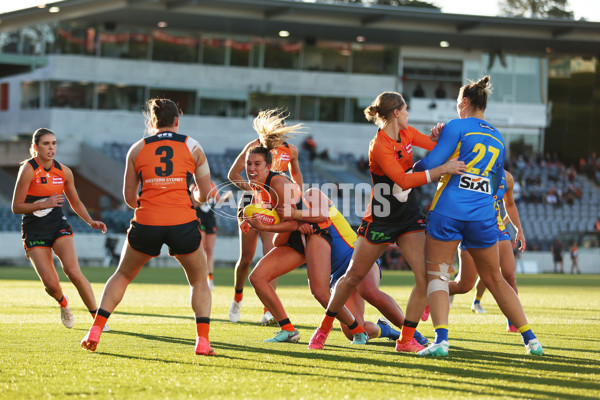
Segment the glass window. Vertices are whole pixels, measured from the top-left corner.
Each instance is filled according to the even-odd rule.
[[[248,67],[250,64],[250,55],[252,48],[252,44],[251,40],[247,39],[229,39],[225,41],[225,45],[230,49],[230,66],[239,66]]]
[[[86,29],[79,27],[72,27],[66,24],[60,24],[55,30],[55,52],[65,54],[95,54],[96,44],[95,37],[97,32],[92,28]]]
[[[225,65],[226,59],[226,52],[225,41],[217,37],[207,36],[202,37],[202,63],[210,65]]]
[[[21,87],[21,109],[36,109],[40,108],[40,103],[41,99],[40,92],[40,82],[22,82]]]
[[[195,63],[198,59],[198,48],[199,40],[193,35],[185,33],[178,33],[173,31],[159,30],[153,30],[153,44],[152,59],[158,61],[165,61],[182,62]]]
[[[150,98],[164,98],[169,99],[176,103],[184,113],[190,115],[194,114],[195,106],[195,91],[182,91],[176,90],[164,89],[150,88]]]
[[[493,94],[489,99],[490,102],[499,102],[510,103],[516,101],[513,89],[513,77],[514,73],[513,64],[513,56],[507,55],[500,56],[496,54],[485,54],[483,57],[483,63],[485,67],[487,65],[485,73],[490,75],[490,80],[493,87]],[[476,82],[480,77],[468,77]]]
[[[284,69],[298,69],[299,65],[300,51],[302,47],[301,42],[290,42],[282,40],[271,40],[265,42],[265,55],[264,64],[265,68]]]
[[[246,117],[246,101],[218,99],[204,98],[200,98],[200,115],[235,117]]]
[[[320,41],[317,41],[315,45],[308,45],[304,46],[304,60],[303,69],[308,70],[338,72],[344,72],[348,71],[348,62],[351,52],[349,43]]]
[[[49,81],[47,84],[47,99],[46,103],[51,107],[63,107],[79,109],[81,108],[88,109],[92,109],[93,85],[87,82],[54,81]]]
[[[278,108],[289,114],[289,118],[296,119],[295,115],[296,97],[293,95],[282,95],[259,93],[250,93],[249,97],[250,105],[250,115],[258,115],[258,111],[274,108]]]
[[[319,117],[319,121],[343,122],[345,119],[345,98],[320,97]]]
[[[97,86],[98,94],[98,108],[105,110],[122,110],[139,111],[143,109],[144,92],[144,88],[139,86],[112,85],[108,84],[100,84]]]
[[[370,45],[354,44],[352,54],[352,73],[358,73],[379,74],[392,75],[396,73],[397,67],[397,52],[394,48],[381,45]]]
[[[19,52],[20,35],[20,31],[14,31],[10,32],[0,32],[0,53],[11,53],[15,54]]]
[[[99,36],[99,40],[101,44],[101,57],[108,57],[132,59],[138,59],[142,60],[148,58],[148,48],[150,41],[150,34],[143,31],[133,32],[120,30],[116,32],[101,32]]]

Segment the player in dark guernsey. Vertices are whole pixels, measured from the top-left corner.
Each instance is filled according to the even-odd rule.
[[[140,140],[131,146],[127,156],[123,192],[125,201],[135,212],[127,237],[127,243],[116,271],[106,283],[97,315],[91,328],[81,342],[81,348],[94,352],[100,340],[102,328],[123,297],[128,286],[148,261],[160,255],[163,244],[168,246],[170,255],[176,258],[185,271],[191,290],[191,302],[196,324],[196,355],[215,355],[209,341],[209,331],[211,304],[211,295],[208,285],[206,259],[201,243],[199,223],[190,196],[188,177],[192,175],[196,188],[192,194],[197,202],[203,203],[210,191],[210,171],[206,157],[199,143],[193,138],[178,133],[181,110],[173,101],[166,99],[153,99],[148,102],[148,124],[152,132],[150,136]]]
[[[250,185],[241,175],[245,168],[247,151],[259,145],[271,151],[272,160],[271,171],[286,173],[289,169],[288,177],[301,188],[303,184],[302,175],[299,168],[297,147],[286,142],[293,134],[299,132],[302,126],[301,124],[286,126],[285,121],[286,115],[278,109],[262,110],[253,121],[253,128],[259,137],[247,144],[237,157],[228,173],[228,179],[238,187],[245,192],[238,207],[240,250],[240,256],[235,266],[234,287],[235,293],[229,312],[229,321],[238,322],[240,318],[244,286],[250,271],[250,267],[255,253],[259,236],[262,243],[263,256],[273,248],[273,233],[256,231],[249,228],[248,224],[244,222],[241,216],[243,208],[252,202],[252,189]],[[261,325],[277,325],[277,321],[264,306]],[[277,284],[276,278],[270,283],[275,289]]]
[[[69,168],[54,159],[57,148],[56,135],[51,131],[42,127],[34,133],[30,150],[32,157],[21,164],[12,200],[12,211],[16,214],[22,214],[22,236],[26,254],[44,285],[46,292],[58,302],[60,306],[62,323],[68,328],[73,328],[74,318],[69,306],[69,302],[62,289],[54,266],[53,253],[60,259],[65,275],[76,287],[81,298],[91,314],[95,316],[97,309],[96,301],[90,283],[81,272],[75,248],[72,229],[62,211],[62,205],[66,197],[76,214],[92,227],[106,233],[106,227],[103,222],[93,220],[80,200],[75,188],[73,174]]]
[[[379,129],[370,144],[369,155],[369,164],[373,185],[370,203],[358,231],[358,238],[348,270],[338,281],[324,317],[319,327],[312,336],[309,347],[317,349],[322,347],[331,329],[334,318],[345,303],[370,270],[372,266],[391,243],[397,243],[413,271],[415,278],[415,284],[407,305],[405,318],[402,329],[402,336],[397,342],[396,351],[416,352],[424,348],[414,338],[414,333],[427,302],[424,251],[425,236],[424,234],[425,224],[412,188],[419,186],[438,179],[445,173],[455,174],[464,169],[464,163],[452,160],[445,164],[427,171],[412,174],[412,145],[431,150],[435,145],[435,141],[408,126],[408,117],[407,106],[402,96],[396,92],[384,92],[378,96],[372,104],[364,110],[366,118],[378,125]]]

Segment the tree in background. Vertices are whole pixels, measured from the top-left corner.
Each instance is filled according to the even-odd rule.
[[[567,8],[569,7],[568,0],[499,0],[499,7],[502,14],[510,16],[525,16],[527,15],[533,18],[551,18],[574,19],[574,15],[572,11],[568,11]]]

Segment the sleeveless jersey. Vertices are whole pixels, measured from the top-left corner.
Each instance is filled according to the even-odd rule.
[[[196,165],[191,152],[202,148],[197,141],[191,137],[171,132],[162,132],[145,139],[141,150],[134,161],[134,165],[141,182],[141,193],[139,197],[139,207],[135,210],[134,221],[144,225],[161,226],[169,226],[187,223],[196,219],[196,214],[191,201],[187,183],[187,178],[195,173]]]
[[[503,164],[505,154],[504,150],[505,146],[503,138],[496,128],[482,119],[472,118],[456,119],[447,122],[440,136],[439,142],[431,153],[415,166],[415,170],[423,170],[439,166],[453,157],[465,162],[467,169],[466,173],[462,175],[445,175],[441,178],[431,206],[431,210],[448,217],[464,221],[479,221],[488,219],[495,214],[494,205],[494,197],[504,174]]]
[[[54,194],[61,194],[64,192],[65,180],[65,175],[61,164],[54,159],[52,166],[47,170],[37,162],[36,158],[31,158],[27,162],[33,169],[33,177],[29,187],[25,201],[27,203],[32,203],[49,197]],[[40,227],[44,224],[48,228],[55,223],[59,222],[65,218],[61,207],[54,207],[46,212],[46,210],[39,210],[33,213],[27,214],[23,214],[22,218],[23,228]]]
[[[276,148],[270,150],[272,157],[272,161],[271,170],[276,172],[280,172],[287,173],[289,165],[292,159],[292,152],[290,146],[287,142],[284,142]],[[256,140],[258,146],[262,145],[261,144],[259,139]]]
[[[400,131],[398,140],[396,141],[389,137],[383,130],[379,130],[374,138],[370,143],[369,154],[369,167],[373,186],[371,194],[371,199],[363,219],[370,222],[376,221],[388,224],[393,224],[403,219],[404,215],[412,215],[418,207],[414,192],[410,189],[427,183],[426,172],[412,173],[413,158],[412,153],[413,144],[425,149],[430,150],[434,148],[435,144],[430,138],[412,127],[408,127],[408,129]]]

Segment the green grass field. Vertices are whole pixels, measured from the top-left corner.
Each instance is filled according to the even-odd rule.
[[[227,315],[232,296],[233,270],[217,269],[211,321],[211,341],[218,357],[202,357],[194,355],[195,329],[188,298],[189,292],[182,269],[144,269],[128,290],[123,301],[109,320],[111,332],[103,334],[97,352],[91,353],[80,350],[79,343],[92,321],[72,285],[62,276],[64,292],[69,295],[76,320],[75,328],[68,330],[62,326],[56,303],[48,296],[31,268],[8,268],[0,267],[0,399],[59,399],[82,398],[107,399],[252,398],[271,399],[425,399],[467,398],[600,399],[600,276],[543,275],[518,277],[521,297],[531,325],[549,355],[542,357],[527,356],[519,334],[505,333],[505,320],[488,292],[482,300],[488,314],[473,314],[469,308],[473,293],[456,297],[450,318],[450,355],[443,359],[422,358],[394,352],[394,342],[377,339],[364,346],[351,346],[336,325],[323,351],[309,351],[306,344],[324,312],[308,291],[305,271],[297,271],[280,279],[279,293],[291,319],[303,336],[298,344],[268,344],[262,342],[278,329],[258,325],[262,308],[251,287],[247,285],[240,324],[229,323]],[[405,308],[412,283],[411,274],[404,272],[385,272],[382,287]],[[105,281],[114,269],[87,268],[83,270],[93,284],[98,300]],[[430,321],[420,324],[419,330],[432,340],[433,328]],[[376,320],[379,316],[374,308],[367,307],[366,318]]]

